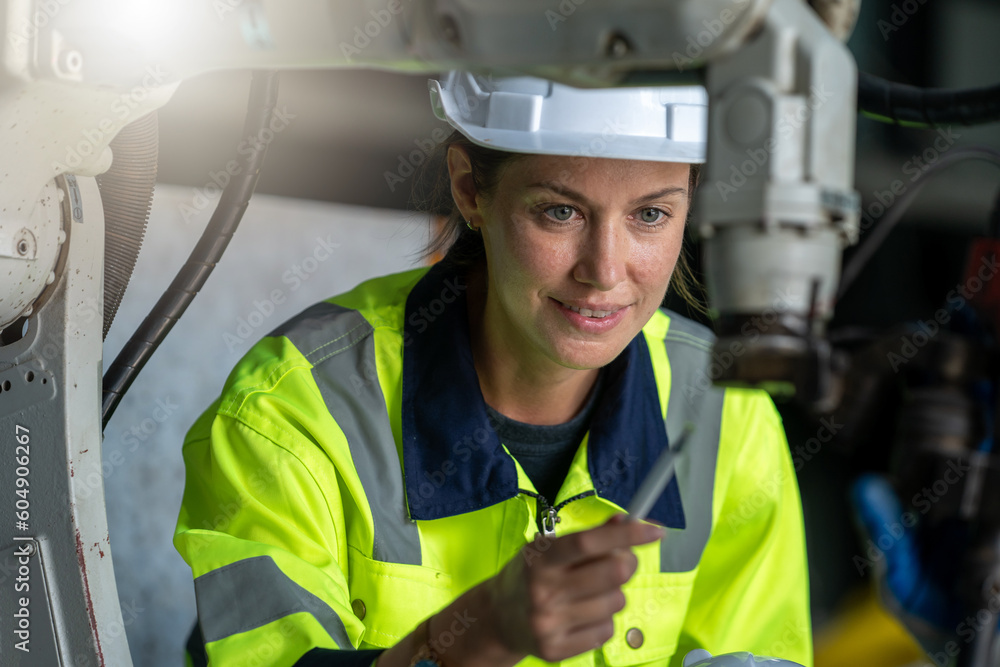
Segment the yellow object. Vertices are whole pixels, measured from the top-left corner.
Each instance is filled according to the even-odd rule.
[[[921,648],[905,629],[880,603],[873,589],[868,588],[865,593],[849,602],[844,611],[816,634],[815,667],[904,667],[927,664],[927,659]]]
[[[536,499],[533,484],[490,427],[472,363],[463,283],[439,265],[367,282],[351,292],[312,307],[257,344],[230,375],[220,399],[195,423],[184,445],[187,480],[174,543],[193,571],[201,626],[211,664],[289,666],[307,653],[335,664],[365,664],[336,651],[389,647],[469,588],[496,574],[511,558],[529,558],[541,515],[554,519],[557,535],[591,528],[622,512],[659,453],[692,422],[696,425],[676,459],[676,476],[649,514],[668,529],[664,540],[637,548],[638,572],[624,587],[628,606],[615,617],[615,635],[601,648],[562,662],[568,667],[679,666],[686,652],[702,647],[714,654],[743,651],[786,658],[811,667],[812,654],[802,513],[792,462],[777,411],[765,392],[711,386],[711,331],[675,314],[659,311],[610,366],[590,425],[551,509]],[[457,635],[477,619],[457,618],[449,626]],[[545,663],[530,657],[521,664],[536,667]]]

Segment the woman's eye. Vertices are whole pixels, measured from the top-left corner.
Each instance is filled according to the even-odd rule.
[[[558,221],[567,221],[573,217],[574,210],[573,207],[566,205],[558,205],[545,210],[546,214]]]
[[[655,223],[660,221],[661,217],[665,216],[664,212],[659,209],[653,208],[644,208],[640,213],[640,219],[646,223]]]

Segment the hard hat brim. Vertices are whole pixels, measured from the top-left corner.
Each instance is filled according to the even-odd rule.
[[[483,79],[464,72],[451,72],[443,81],[429,80],[432,106],[437,117],[446,121],[477,145],[508,152],[690,163],[703,163],[705,159],[707,127],[707,94],[701,86],[583,90],[528,77],[496,81]]]

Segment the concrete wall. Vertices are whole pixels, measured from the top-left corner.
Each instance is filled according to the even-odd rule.
[[[217,396],[229,371],[252,343],[311,304],[348,289],[364,279],[420,265],[419,252],[427,236],[426,218],[414,214],[256,195],[225,256],[203,290],[140,375],[106,429],[103,453],[111,544],[120,600],[134,663],[138,666],[183,665],[183,645],[196,616],[191,572],[170,543],[183,490],[182,439],[193,421]],[[195,198],[192,188],[158,185],[149,228],[135,273],[105,344],[105,366],[109,365],[183,263],[207,223],[212,207]]]

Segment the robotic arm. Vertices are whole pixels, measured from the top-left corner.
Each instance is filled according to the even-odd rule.
[[[679,83],[701,74],[710,96],[708,171],[703,174],[697,229],[706,245],[710,299],[719,330],[711,381],[758,384],[810,395],[821,390],[829,350],[822,338],[839,275],[840,250],[857,236],[857,195],[852,191],[856,69],[849,53],[802,0],[639,0],[626,13],[611,0],[569,1],[397,0],[333,3],[315,0],[8,0],[5,4],[0,81],[0,332],[0,437],[13,460],[0,464],[0,488],[16,509],[0,525],[0,581],[17,592],[0,596],[0,636],[18,638],[18,647],[0,646],[0,663],[15,665],[131,665],[114,579],[100,476],[103,281],[105,218],[113,213],[94,179],[108,170],[117,154],[111,143],[126,127],[167,103],[180,81],[210,70],[241,68],[365,67],[429,73],[454,68],[537,75],[580,86]]]

